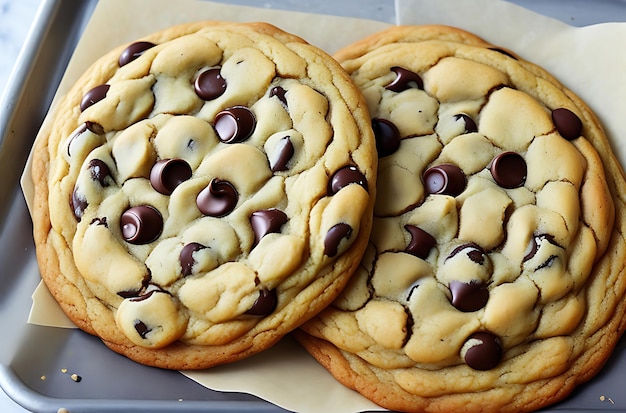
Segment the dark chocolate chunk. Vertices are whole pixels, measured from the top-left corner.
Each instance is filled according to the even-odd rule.
[[[473,369],[484,371],[489,370],[497,366],[502,357],[503,350],[500,341],[498,337],[488,332],[478,332],[471,335],[468,340],[475,340],[480,341],[466,350],[465,361],[467,365]]]
[[[95,87],[88,91],[83,97],[81,101],[80,106],[81,111],[85,110],[96,103],[104,99],[109,91],[110,85],[104,84]]]
[[[543,234],[535,236],[531,239],[531,243],[529,252],[524,256],[523,261],[527,261],[533,258],[537,252],[541,243],[544,241],[546,241],[556,246],[558,246],[552,235],[546,234]]]
[[[278,156],[274,161],[270,162],[270,167],[273,172],[283,171],[288,169],[288,164],[289,160],[294,156],[295,150],[292,142],[291,141],[290,136],[284,136],[278,143],[275,150],[278,154]]]
[[[196,201],[199,210],[205,215],[215,217],[222,217],[228,215],[235,207],[238,201],[238,193],[235,188],[230,182],[216,178],[215,178],[210,181],[209,185],[198,194]]]
[[[253,246],[257,245],[263,237],[269,233],[275,233],[280,232],[280,228],[287,222],[288,218],[286,214],[283,211],[273,208],[265,210],[259,210],[252,213],[250,217],[250,221],[255,237]]]
[[[255,302],[250,309],[246,311],[247,315],[263,316],[271,314],[276,308],[278,299],[277,298],[277,294],[275,289],[270,290],[262,289],[259,291],[259,295]]]
[[[162,216],[158,210],[151,206],[147,205],[141,205],[127,209],[122,215],[120,219],[120,226],[124,239],[129,243],[138,245],[150,243],[159,237],[163,228],[163,221]]]
[[[88,166],[90,173],[91,178],[95,181],[98,181],[101,186],[105,187],[109,186],[109,181],[108,183],[107,178],[111,177],[111,173],[110,169],[107,164],[103,161],[99,159],[93,159],[89,162]]]
[[[178,185],[189,179],[192,175],[192,169],[188,163],[185,160],[177,158],[173,158],[169,159],[162,159],[155,163],[150,172],[150,181],[153,188],[160,193],[166,195],[170,195]]]
[[[486,305],[489,297],[489,292],[485,284],[479,281],[473,281],[469,283],[458,281],[452,281],[449,286],[452,297],[451,304],[457,309],[463,312],[471,312],[480,310]]]
[[[120,55],[118,61],[119,66],[121,67],[133,61],[139,57],[147,50],[155,46],[155,44],[150,42],[144,41],[141,41],[130,44]]]
[[[425,231],[420,228],[413,225],[405,225],[405,229],[411,234],[411,240],[405,251],[406,252],[415,256],[422,259],[426,259],[428,256],[431,250],[436,244],[435,238]]]
[[[467,243],[459,246],[454,249],[449,255],[447,259],[451,258],[455,256],[461,252],[464,252],[470,260],[480,265],[484,264],[486,259],[485,252],[481,247],[474,243]]]
[[[244,141],[252,135],[256,126],[256,119],[253,113],[247,107],[241,106],[236,106],[224,110],[218,113],[215,120],[215,128],[220,140],[225,143],[239,143]]]
[[[354,184],[360,184],[367,192],[368,188],[367,180],[363,173],[360,172],[357,167],[352,165],[347,166],[343,167],[336,171],[331,178],[329,188],[329,192],[334,195],[347,185]]]
[[[191,275],[195,261],[193,257],[193,253],[207,247],[197,242],[192,242],[184,246],[179,256],[179,260],[182,270],[182,275],[187,276]]]
[[[579,117],[574,113],[568,109],[564,108],[557,108],[552,111],[552,118],[557,130],[562,137],[568,140],[572,140],[578,138],[582,133],[583,124]]]
[[[372,120],[372,126],[375,137],[378,156],[382,157],[390,155],[396,152],[400,146],[401,140],[400,133],[396,126],[392,122],[385,119],[376,118]]]
[[[343,238],[349,239],[353,231],[350,225],[343,223],[339,223],[330,228],[330,229],[326,235],[324,242],[324,253],[329,257],[333,257],[337,255],[338,249],[339,244]]]
[[[451,164],[442,164],[430,168],[425,171],[423,178],[427,194],[439,194],[452,196],[456,196],[460,194],[464,191],[466,184],[466,178],[464,173],[458,166]]]
[[[134,324],[135,329],[142,339],[146,339],[147,334],[151,332],[152,331],[145,323],[140,320],[136,320],[135,319]]]
[[[221,75],[219,68],[212,68],[201,73],[196,79],[194,83],[194,88],[197,95],[204,100],[212,100],[217,98],[225,92],[227,86],[227,82]]]
[[[460,113],[462,114],[457,114],[454,116],[455,120],[462,120],[465,124],[465,133],[473,133],[479,131],[475,122],[471,117],[466,114]]]
[[[283,105],[287,106],[287,101],[285,96],[286,90],[280,86],[276,86],[271,89],[269,96],[272,97],[277,97],[283,104]]]
[[[406,69],[400,67],[394,66],[390,70],[396,73],[396,77],[391,83],[386,86],[386,89],[396,92],[401,92],[408,89],[412,87],[416,87],[419,89],[423,89],[423,82],[420,76],[416,73]]]
[[[85,210],[88,206],[87,200],[79,194],[77,186],[72,193],[70,200],[70,205],[72,209],[74,215],[77,220],[80,221],[83,215]]]
[[[492,176],[498,185],[507,189],[511,189],[521,187],[525,182],[527,174],[527,166],[523,157],[519,153],[508,151],[498,155],[493,159],[488,167]]]

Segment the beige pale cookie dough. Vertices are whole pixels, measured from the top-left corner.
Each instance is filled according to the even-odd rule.
[[[399,411],[512,412],[533,410],[558,401],[599,370],[626,327],[625,308],[626,275],[623,270],[626,250],[623,193],[626,189],[624,175],[595,116],[582,102],[543,70],[468,33],[448,26],[396,27],[343,49],[336,56],[366,96],[379,150],[378,190],[372,236],[360,268],[338,300],[296,332],[299,340],[338,379],[384,407]]]
[[[234,361],[263,350],[328,305],[348,281],[363,255],[371,229],[377,162],[374,139],[364,99],[340,65],[323,52],[296,37],[267,24],[238,24],[204,22],[174,27],[113,51],[95,62],[58,106],[53,120],[35,144],[33,167],[35,190],[34,232],[42,277],[67,314],[81,328],[100,337],[109,347],[142,363],[171,369],[194,369]]]

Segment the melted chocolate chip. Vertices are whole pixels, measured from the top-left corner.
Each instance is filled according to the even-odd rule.
[[[155,163],[150,172],[150,181],[153,188],[160,193],[166,195],[170,195],[178,185],[189,179],[192,175],[192,169],[188,163],[185,160],[177,158],[170,159],[162,159]]]
[[[208,186],[197,195],[196,203],[200,211],[205,215],[215,217],[222,217],[228,215],[235,207],[238,201],[238,194],[235,188],[230,182],[216,178],[215,178],[210,181]]]
[[[331,178],[329,191],[331,194],[335,194],[348,185],[353,184],[360,184],[367,192],[368,188],[367,180],[363,173],[360,172],[357,167],[352,165],[348,165],[337,170]]]
[[[489,297],[489,292],[486,286],[479,281],[473,281],[469,283],[458,281],[452,281],[449,286],[452,297],[451,304],[457,309],[463,312],[471,312],[480,310],[486,305]]]
[[[130,301],[135,302],[140,302],[145,300],[151,297],[158,289],[152,289],[144,294],[140,294],[137,296],[129,298]]]
[[[142,339],[146,339],[147,334],[151,332],[152,330],[143,322],[139,320],[135,320],[134,323],[134,327],[135,329]]]
[[[398,66],[390,68],[390,70],[396,73],[396,77],[391,83],[386,86],[386,89],[396,92],[401,92],[410,88],[413,86],[419,89],[423,89],[423,82],[420,76],[416,73]]]
[[[120,226],[122,234],[125,240],[130,243],[139,245],[149,243],[157,239],[160,235],[163,228],[163,220],[159,211],[152,206],[144,205],[128,208],[122,215],[120,219]]]
[[[184,246],[179,256],[179,260],[182,270],[182,275],[187,276],[191,275],[195,261],[193,257],[193,253],[202,249],[207,248],[201,244],[196,242],[192,242]]]
[[[287,106],[287,101],[285,96],[286,90],[280,86],[276,86],[271,89],[269,96],[272,97],[276,97],[281,101],[283,105]]]
[[[552,119],[560,135],[567,140],[572,140],[581,136],[583,127],[582,122],[577,115],[568,109],[564,108],[558,108],[552,111]]]
[[[474,243],[467,243],[459,246],[454,249],[449,255],[447,259],[449,259],[455,256],[461,252],[464,252],[470,260],[482,266],[485,262],[485,252],[481,247]]]
[[[396,152],[400,146],[401,140],[400,133],[397,127],[392,122],[385,119],[376,118],[372,120],[372,126],[375,137],[378,156],[383,157],[390,155]]]
[[[504,152],[496,156],[489,165],[489,169],[493,178],[499,186],[508,189],[516,188],[522,186],[525,182],[527,171],[527,166],[523,157],[518,153],[508,151],[510,152]]]
[[[284,136],[278,143],[275,150],[278,154],[278,156],[274,161],[270,162],[270,167],[273,172],[283,171],[288,169],[288,164],[289,160],[294,156],[295,150],[292,142],[291,141],[290,136]]]
[[[475,122],[471,117],[466,114],[460,113],[462,114],[457,114],[454,116],[455,120],[463,120],[463,121],[465,125],[465,133],[473,133],[479,131]]]
[[[435,238],[425,231],[415,226],[411,225],[405,225],[405,229],[411,234],[411,240],[405,251],[406,252],[415,256],[422,259],[426,259],[428,256],[431,250],[436,244]]]
[[[96,217],[91,221],[90,225],[101,225],[105,227],[106,228],[108,228],[108,224],[107,219],[106,217],[99,218],[101,217]]]
[[[427,194],[439,194],[452,196],[456,196],[460,194],[464,191],[466,184],[466,178],[464,173],[458,166],[450,164],[444,164],[432,167],[425,171],[423,178]]]
[[[72,209],[74,215],[77,220],[80,221],[83,215],[85,210],[88,206],[87,200],[79,194],[78,188],[75,188],[70,199],[70,205]]]
[[[251,136],[256,126],[256,119],[253,113],[247,107],[241,106],[236,106],[224,110],[218,113],[215,120],[215,128],[220,140],[225,143],[236,143],[243,142]]]
[[[117,296],[118,295],[123,298],[130,298],[139,297],[149,284],[150,280],[150,275],[146,275],[142,281],[142,285],[138,289],[121,291],[117,292]]]
[[[340,223],[335,225],[330,229],[326,235],[324,242],[324,253],[329,257],[333,257],[337,255],[338,249],[339,244],[343,238],[349,239],[352,233],[352,229],[349,224]]]
[[[212,100],[217,98],[225,92],[227,86],[227,82],[221,75],[219,68],[212,68],[201,73],[196,79],[194,83],[194,88],[197,95],[204,100]]]
[[[110,169],[106,163],[99,159],[93,159],[89,162],[88,166],[90,173],[91,178],[95,181],[98,181],[102,187],[108,187],[109,183],[107,180],[108,177],[111,177],[111,173]]]
[[[259,295],[255,302],[250,309],[246,311],[247,315],[263,316],[271,314],[276,308],[278,299],[277,298],[277,294],[275,289],[271,290],[262,289],[259,291]]]
[[[542,234],[533,237],[531,241],[530,249],[528,253],[524,256],[523,261],[527,261],[533,258],[539,249],[540,245],[544,240],[556,246],[558,246],[552,235],[546,234]]]
[[[147,50],[155,46],[155,44],[150,42],[144,41],[140,41],[130,44],[120,55],[118,61],[119,66],[122,67],[138,58]]]
[[[253,212],[250,217],[250,221],[255,237],[253,246],[257,245],[263,237],[269,233],[275,233],[280,232],[280,228],[288,221],[288,217],[283,211],[273,208],[272,209],[262,210]]]
[[[96,103],[104,99],[109,91],[110,85],[104,84],[95,87],[87,92],[83,97],[80,103],[80,107],[81,111],[85,110]]]
[[[473,369],[484,371],[489,370],[497,366],[501,359],[503,350],[498,337],[488,332],[478,332],[471,335],[468,340],[475,340],[479,342],[467,349],[465,356],[465,361],[467,365]]]

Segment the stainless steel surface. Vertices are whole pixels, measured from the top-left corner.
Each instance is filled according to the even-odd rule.
[[[70,412],[85,411],[205,411],[270,412],[282,410],[251,395],[214,392],[196,384],[177,373],[138,365],[108,350],[95,338],[76,330],[67,330],[30,325],[25,322],[31,305],[30,296],[39,280],[31,232],[32,226],[18,183],[29,149],[44,117],[73,50],[98,0],[43,0],[0,106],[0,241],[0,324],[3,328],[3,336],[0,340],[0,387],[26,409],[51,413],[66,407]],[[626,378],[626,340],[623,339],[602,372],[590,382],[577,389],[572,398],[545,411],[626,411],[623,389]],[[626,2],[622,0],[549,0],[515,0],[518,4],[575,25],[591,24],[603,21],[626,21]],[[302,2],[298,0],[257,1],[253,0],[234,0],[230,3],[349,16],[371,18],[393,23],[395,16],[392,0],[370,0]],[[81,375],[85,379],[77,384],[61,371],[62,367]],[[595,407],[602,396],[601,408]]]

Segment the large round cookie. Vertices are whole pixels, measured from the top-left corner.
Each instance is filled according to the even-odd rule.
[[[583,103],[543,70],[464,31],[442,26],[396,27],[344,49],[336,55],[366,96],[379,150],[378,191],[370,246],[354,278],[335,303],[297,331],[298,340],[339,380],[384,407],[400,411],[513,412],[533,410],[562,399],[578,384],[589,379],[602,367],[626,326],[624,292],[626,287],[624,201],[619,195],[626,191],[623,173],[596,118]]]
[[[265,349],[326,306],[338,295],[359,263],[370,235],[377,163],[374,138],[364,99],[340,65],[331,57],[297,37],[266,24],[237,24],[205,22],[174,27],[113,51],[95,63],[56,108],[56,115],[35,145],[33,167],[35,190],[34,232],[42,277],[58,302],[78,327],[100,337],[110,348],[144,364],[174,369],[195,369],[238,360]]]

